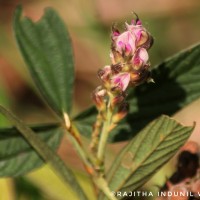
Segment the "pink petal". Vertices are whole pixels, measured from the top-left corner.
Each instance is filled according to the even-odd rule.
[[[130,80],[130,73],[120,73],[122,74],[118,74],[112,77],[112,79],[114,87],[118,87],[123,91],[125,91],[129,84]]]
[[[130,80],[130,73],[125,73],[122,78],[123,87],[122,90],[125,91],[129,84]]]
[[[130,53],[132,49],[130,44],[128,44],[125,46],[125,50],[126,54],[129,54]]]
[[[131,47],[132,51],[132,55],[135,53],[136,49],[136,39],[132,33],[129,39],[129,44]]]
[[[121,40],[120,42],[119,40],[118,45],[123,48],[124,46],[124,44]]]
[[[136,34],[137,41],[139,41],[140,40],[142,35],[142,31],[140,30],[138,30],[138,32]]]
[[[142,25],[141,19],[140,21],[139,19],[136,23],[136,25]]]
[[[139,65],[140,63],[140,59],[137,57],[135,57],[133,61],[135,62],[133,62],[135,66],[136,65]]]
[[[115,31],[114,33],[113,31],[113,36],[119,36],[121,34],[119,32]]]
[[[138,53],[138,57],[145,63],[148,61],[149,57],[148,53],[145,48],[140,48]]]

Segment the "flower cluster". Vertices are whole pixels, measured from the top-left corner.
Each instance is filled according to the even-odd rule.
[[[153,42],[152,36],[150,34],[142,25],[141,21],[137,18],[136,20],[132,20],[131,24],[125,23],[126,28],[124,32],[120,32],[116,27],[112,26],[111,40],[112,38],[111,51],[110,55],[111,61],[111,65],[106,65],[103,69],[99,70],[98,75],[102,82],[102,86],[98,87],[93,94],[93,98],[99,111],[100,110],[106,107],[103,104],[105,95],[113,96],[112,104],[116,104],[120,103],[124,101],[126,95],[126,91],[129,86],[136,86],[146,81],[151,80],[150,75],[150,66],[149,62],[148,50],[151,46]]]

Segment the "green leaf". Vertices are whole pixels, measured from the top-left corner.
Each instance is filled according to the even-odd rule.
[[[68,32],[66,29],[64,24],[60,18],[54,10],[49,8],[45,10],[44,16],[37,22],[35,23],[30,19],[26,17],[21,17],[22,12],[22,8],[18,7],[15,12],[14,25],[15,36],[19,47],[30,72],[34,81],[42,96],[53,110],[60,116],[62,116],[63,112],[69,113],[71,109],[72,103],[73,88],[74,78],[74,69],[73,56],[71,42]]]
[[[87,200],[85,193],[82,189],[75,176],[71,169],[67,167],[63,161],[58,155],[52,148],[48,146],[48,144],[44,141],[30,128],[22,121],[19,119],[13,114],[2,106],[0,104],[0,113],[10,120],[9,121],[16,127],[16,128],[20,133],[33,148],[44,161],[49,164],[65,183],[66,184],[71,186],[74,191],[81,200]]]
[[[110,141],[113,142],[127,140],[131,138],[147,124],[154,119],[162,114],[171,115],[190,103],[200,97],[200,44],[192,47],[179,53],[172,57],[166,60],[152,70],[152,76],[155,82],[155,83],[144,84],[133,89],[129,91],[128,101],[130,105],[130,109],[129,113],[124,122],[119,125],[110,135]],[[77,125],[82,133],[89,137],[92,130],[91,125],[95,122],[96,110],[93,106],[79,115],[74,119]]]
[[[1,128],[0,131],[0,177],[17,176],[22,175],[28,172],[41,166],[44,162],[27,142],[21,135],[19,131],[15,128]],[[63,130],[60,128],[58,124],[48,124],[44,125],[39,125],[32,127],[31,127],[41,138],[42,139],[47,142],[48,145],[54,150],[56,150],[60,142],[61,138],[63,134]]]
[[[124,147],[120,154],[113,163],[111,169],[107,172],[107,176],[108,184],[112,192],[113,191],[119,191],[123,192],[127,191],[133,191],[137,189],[149,180],[149,179],[162,165],[166,163],[187,140],[195,127],[185,127],[178,123],[174,120],[166,116],[161,116],[161,117],[153,121],[131,140],[129,144]],[[99,198],[104,200],[107,198]]]

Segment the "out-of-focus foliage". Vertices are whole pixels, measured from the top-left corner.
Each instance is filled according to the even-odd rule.
[[[16,194],[17,198],[15,198],[21,200],[19,199],[23,198],[31,200],[45,200],[44,195],[39,188],[27,179],[24,177],[19,177],[14,179],[14,184],[16,192]]]
[[[9,105],[9,99],[6,94],[5,90],[2,86],[1,79],[0,82],[0,104],[7,106]],[[0,116],[0,124],[1,128],[3,126],[5,126],[9,124],[6,118],[1,115]]]
[[[37,168],[43,164],[43,161],[33,149],[21,135],[19,131],[15,128],[2,128],[1,126],[0,133],[0,177],[18,176],[27,173],[32,170],[36,168]],[[33,127],[31,127],[38,135],[41,139],[46,141],[49,146],[54,150],[56,150],[57,149],[61,139],[63,135],[63,130],[57,125],[59,124],[51,124],[47,125],[40,125]]]

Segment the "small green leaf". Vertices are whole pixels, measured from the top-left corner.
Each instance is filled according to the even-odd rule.
[[[26,173],[41,166],[44,162],[27,142],[21,135],[19,131],[15,128],[1,128],[0,131],[0,177],[18,176]],[[63,130],[60,128],[58,124],[48,124],[44,125],[39,125],[32,127],[31,127],[41,138],[42,139],[47,142],[48,145],[54,150],[56,150],[60,142],[61,138],[63,134]]]
[[[20,49],[26,63],[34,81],[42,96],[54,111],[62,117],[63,112],[69,113],[71,109],[72,103],[72,98],[74,78],[74,69],[73,56],[71,42],[68,32],[64,24],[60,18],[54,10],[49,8],[45,10],[45,14],[39,21],[35,23],[30,19],[26,17],[21,17],[22,12],[22,8],[18,7],[15,12],[14,25],[15,36]]]
[[[127,191],[133,191],[137,189],[150,179],[150,177],[164,164],[168,161],[187,140],[192,132],[194,127],[185,127],[178,123],[174,120],[166,116],[162,116],[152,122],[133,138],[128,145],[124,147],[120,154],[113,163],[112,167],[107,173],[107,178],[109,186],[112,191],[119,191],[123,192]],[[104,200],[107,198],[99,198]]]
[[[110,141],[113,142],[127,140],[131,138],[147,124],[154,119],[162,114],[171,115],[190,103],[200,97],[200,44],[192,47],[173,56],[154,68],[152,71],[152,76],[155,82],[155,83],[144,84],[133,89],[129,91],[128,101],[130,105],[130,110],[124,122],[119,125],[110,135]],[[91,133],[92,129],[91,127],[95,120],[96,113],[96,109],[92,107],[79,115],[74,119],[81,132],[82,133],[89,137]]]

